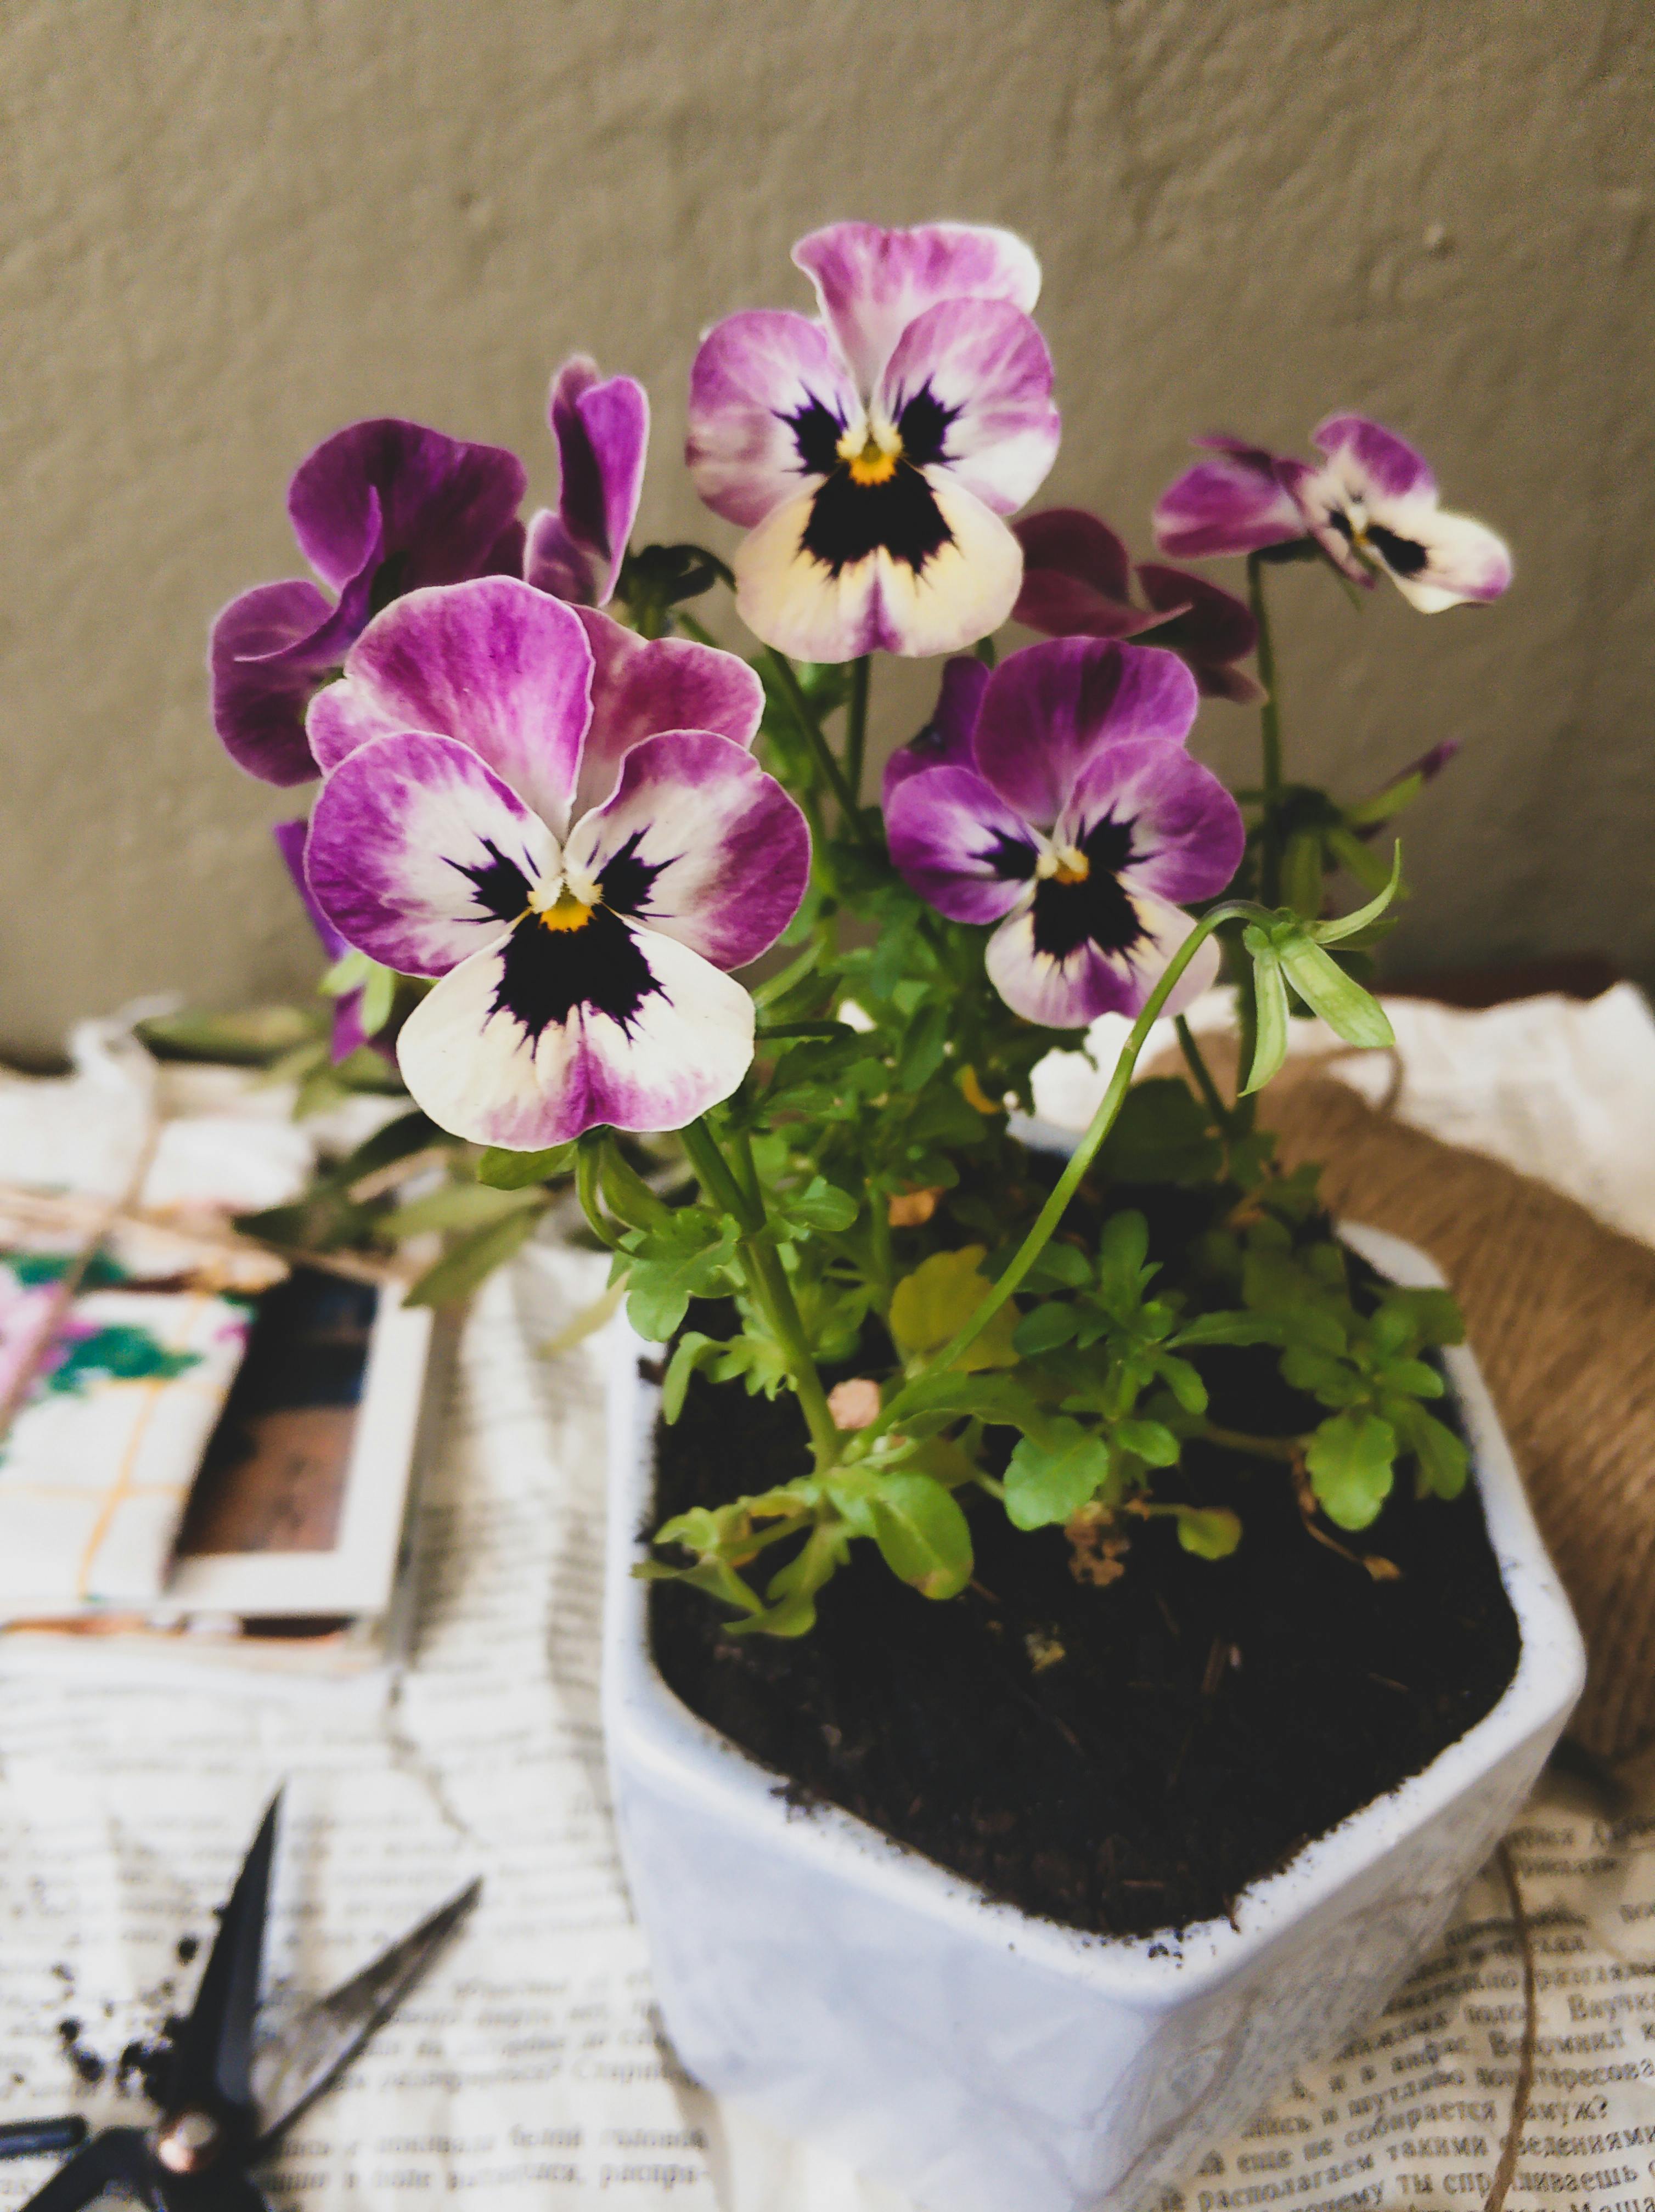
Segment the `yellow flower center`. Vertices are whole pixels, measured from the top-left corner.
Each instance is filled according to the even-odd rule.
[[[1090,872],[1090,863],[1086,853],[1072,845],[1062,848],[1042,853],[1037,863],[1036,872],[1037,878],[1063,884],[1071,884],[1087,881]]]
[[[561,889],[554,902],[539,910],[539,921],[549,931],[569,932],[581,929],[587,924],[594,909],[593,905],[578,897],[566,886]]]
[[[837,441],[837,451],[840,459],[848,463],[852,482],[866,487],[888,482],[893,477],[902,455],[901,440],[893,428],[867,424],[847,430]]]

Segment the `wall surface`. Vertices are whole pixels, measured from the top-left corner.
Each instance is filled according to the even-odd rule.
[[[1517,549],[1518,583],[1501,607],[1421,619],[1384,589],[1355,617],[1319,571],[1280,578],[1290,762],[1354,793],[1444,736],[1467,741],[1457,769],[1410,819],[1411,903],[1394,965],[1600,946],[1641,973],[1655,969],[1654,489],[1649,390],[1655,275],[1651,222],[1655,10],[1635,0],[0,0],[0,460],[6,568],[0,627],[0,1048],[49,1052],[70,1018],[161,988],[216,1005],[309,988],[316,957],[266,834],[292,803],[243,778],[218,751],[205,713],[202,647],[213,611],[245,584],[301,570],[282,504],[291,466],[322,434],[356,415],[400,412],[523,452],[539,500],[556,480],[541,411],[549,369],[578,347],[648,383],[657,427],[642,532],[732,537],[695,503],[679,465],[685,375],[700,327],[736,306],[808,302],[787,249],[801,231],[842,214],[900,223],[942,214],[1009,223],[1036,243],[1047,272],[1040,316],[1057,359],[1066,440],[1044,498],[1096,506],[1148,553],[1147,512],[1196,431],[1223,425],[1291,447],[1332,407],[1360,407],[1421,442],[1455,504],[1494,521]],[[1198,747],[1235,773],[1255,743],[1251,717],[1220,703],[1204,709]],[[919,720],[931,677],[908,666],[884,683],[886,741]]]

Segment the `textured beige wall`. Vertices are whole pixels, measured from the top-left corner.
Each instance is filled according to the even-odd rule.
[[[1396,963],[1601,945],[1641,971],[1655,967],[1655,752],[1648,644],[1655,623],[1655,477],[1651,474],[1651,143],[1655,10],[1631,0],[0,0],[0,310],[5,579],[0,599],[0,1045],[47,1050],[70,1017],[169,985],[216,1003],[305,985],[314,961],[265,834],[283,804],[221,758],[206,721],[200,655],[210,615],[237,587],[298,568],[281,503],[289,468],[318,437],[355,415],[395,410],[523,451],[542,495],[552,473],[539,411],[548,369],[576,346],[650,385],[658,428],[644,529],[728,536],[694,504],[678,465],[685,379],[699,327],[733,307],[806,302],[785,255],[797,233],[840,214],[904,222],[941,213],[1010,223],[1040,250],[1067,434],[1047,496],[1095,503],[1148,551],[1146,511],[1195,429],[1224,424],[1292,445],[1331,406],[1362,407],[1424,443],[1451,498],[1500,525],[1518,549],[1518,586],[1499,610],[1419,619],[1383,590],[1358,619],[1309,571],[1282,579],[1289,738],[1299,763],[1361,787],[1445,733],[1469,741],[1455,775],[1416,815],[1409,858],[1418,884]],[[1251,720],[1211,705],[1197,742],[1222,767],[1242,765]],[[910,670],[887,688],[886,733],[918,716],[921,687]]]

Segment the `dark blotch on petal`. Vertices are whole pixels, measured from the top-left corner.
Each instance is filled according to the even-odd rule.
[[[1370,524],[1366,533],[1367,541],[1393,574],[1405,577],[1417,576],[1428,566],[1429,556],[1427,550],[1415,542],[1405,539],[1383,526]]]
[[[637,848],[644,832],[637,830],[621,846],[602,870],[599,880],[605,905],[623,914],[636,915],[644,911],[654,881],[669,862],[647,863],[637,858]]]
[[[527,907],[530,884],[520,866],[501,854],[491,841],[484,841],[490,860],[475,867],[451,860],[448,864],[472,881],[477,903],[484,910],[508,922],[515,921]]]
[[[629,1034],[639,1008],[649,996],[662,994],[635,933],[605,907],[597,907],[580,929],[549,930],[532,915],[519,923],[505,949],[502,977],[494,1011],[508,1012],[536,1043],[547,1027],[565,1025],[577,1010],[588,1009],[608,1016]]]
[[[812,398],[808,405],[784,418],[791,423],[804,474],[827,476],[838,465],[837,442],[844,429],[844,423],[837,414],[818,399]]]
[[[837,467],[816,495],[802,539],[803,548],[835,576],[882,548],[917,573],[952,538],[927,480],[904,460],[884,483],[857,484],[847,466]]]
[[[1040,881],[1032,907],[1036,951],[1062,962],[1089,939],[1106,953],[1124,954],[1146,934],[1118,874],[1133,859],[1133,823],[1106,819],[1094,827],[1081,844],[1091,870],[1084,882],[1063,883],[1052,878]]]
[[[901,407],[897,425],[904,457],[917,469],[947,459],[946,450],[947,433],[961,410],[946,407],[934,397],[928,382]]]
[[[1036,849],[1031,844],[1001,830],[992,832],[992,842],[977,856],[990,866],[996,876],[1004,880],[1027,880],[1034,875],[1037,857]]]

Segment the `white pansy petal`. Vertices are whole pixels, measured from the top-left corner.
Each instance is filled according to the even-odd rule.
[[[520,924],[508,938],[468,959],[443,979],[404,1024],[398,1059],[411,1096],[441,1127],[473,1142],[532,1151],[568,1141],[595,1126],[648,1132],[681,1127],[734,1091],[753,1059],[753,1000],[741,986],[687,948],[658,933],[635,929],[599,908],[583,929],[549,930],[537,917]]]
[[[1117,909],[1126,927],[1104,931],[1111,943],[1079,933],[1055,900],[1055,887],[1048,881],[1038,885],[1030,904],[1001,924],[990,940],[985,961],[989,977],[1011,1009],[1030,1021],[1056,1029],[1081,1028],[1106,1012],[1136,1017],[1166,968],[1196,925],[1183,910],[1147,892],[1124,894]],[[1210,938],[1196,954],[1161,1011],[1175,1016],[1217,979],[1220,955]],[[1125,945],[1119,942],[1129,928],[1135,933]]]
[[[960,298],[940,302],[912,322],[903,334],[882,379],[874,412],[897,427],[905,457],[916,465],[945,465],[952,478],[1000,515],[1013,513],[1031,497],[1049,472],[1057,450],[1062,424],[1052,397],[1053,369],[1044,339],[1032,319],[1007,301]]]

